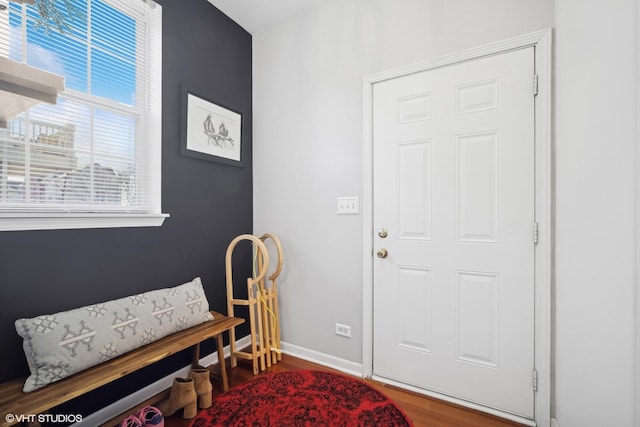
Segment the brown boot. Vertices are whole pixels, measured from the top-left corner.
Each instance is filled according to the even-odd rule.
[[[210,378],[210,371],[207,369],[201,368],[203,369],[192,369],[189,373],[189,377],[193,378],[195,382],[195,390],[198,397],[198,406],[201,408],[209,408],[212,404],[212,386]]]
[[[194,418],[197,414],[197,395],[195,389],[193,378],[188,377],[186,378],[175,378],[171,388],[170,395],[168,399],[160,402],[157,406],[160,411],[166,416],[171,416],[177,411],[184,408],[183,414],[183,418],[187,419]]]

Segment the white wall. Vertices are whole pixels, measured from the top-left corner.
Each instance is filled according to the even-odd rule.
[[[362,216],[336,216],[336,197],[362,194],[362,76],[549,27],[556,27],[557,94],[556,99],[557,254],[556,258],[555,393],[556,416],[560,427],[633,426],[634,389],[634,299],[636,70],[636,0],[335,0],[254,34],[254,232],[276,232],[285,248],[285,271],[281,283],[283,341],[358,363],[362,363]],[[350,340],[333,335],[335,321],[353,326]]]
[[[556,0],[556,175],[557,202],[556,213],[556,417],[561,427],[616,426],[633,427],[634,383],[634,252],[636,212],[635,208],[636,128],[637,122],[636,99],[637,60],[636,31],[636,0]]]
[[[366,75],[553,26],[553,1],[549,0],[339,0],[325,3],[301,15],[254,34],[254,228],[256,233],[273,232],[280,237],[286,252],[285,275],[282,280],[282,326],[284,341],[359,363],[362,359],[362,216],[336,216],[336,197],[362,194],[362,78]],[[334,335],[335,322],[352,325],[351,340]]]

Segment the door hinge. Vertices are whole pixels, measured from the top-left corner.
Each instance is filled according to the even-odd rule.
[[[536,244],[538,243],[539,237],[539,226],[537,222],[534,222],[533,225],[533,243]]]
[[[533,78],[533,94],[534,96],[538,95],[539,81],[538,75],[534,73]]]
[[[533,372],[533,391],[536,392],[538,391],[538,373],[536,369],[534,369]]]

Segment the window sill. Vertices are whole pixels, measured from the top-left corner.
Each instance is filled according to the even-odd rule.
[[[161,226],[169,214],[127,214],[117,213],[109,214],[71,213],[0,213],[0,231],[54,230],[65,229],[108,228],[135,227],[144,227]]]

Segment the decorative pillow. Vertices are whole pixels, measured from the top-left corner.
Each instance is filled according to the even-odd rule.
[[[213,319],[200,278],[196,278],[190,282],[176,287],[156,290],[124,298],[49,315],[44,315],[29,319],[18,319],[15,323],[17,332],[23,339],[23,347],[31,372],[24,385],[24,392],[32,391],[132,350],[150,343],[168,335]]]

